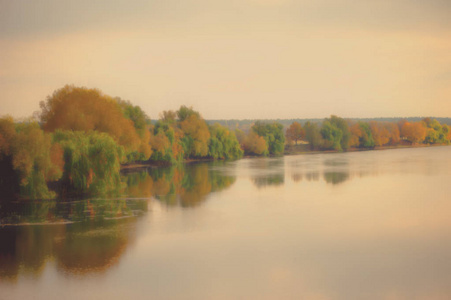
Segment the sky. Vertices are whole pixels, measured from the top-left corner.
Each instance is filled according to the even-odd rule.
[[[451,117],[451,1],[447,0],[370,0],[230,0],[226,1],[206,0],[0,0],[0,115],[8,114],[18,118],[28,117],[40,109],[38,103],[66,84],[100,89],[104,94],[128,100],[142,108],[153,120],[164,110],[176,110],[182,105],[192,106],[207,119],[246,119],[323,118],[333,114],[348,118],[367,117],[399,117],[422,116]]]

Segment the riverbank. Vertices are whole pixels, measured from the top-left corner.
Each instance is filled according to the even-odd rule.
[[[389,146],[377,146],[373,148],[353,148],[355,147],[350,148],[345,151],[329,150],[310,150],[307,144],[303,144],[291,146],[287,146],[285,150],[284,155],[293,155],[310,154],[331,153],[335,153],[356,152],[363,151],[386,150],[395,149],[418,148],[430,147],[445,146],[449,146],[445,144],[417,144],[413,145],[411,144],[406,143],[402,144]]]
[[[346,151],[328,150],[310,150],[309,145],[307,144],[301,144],[289,146],[286,146],[283,156],[294,155],[309,155],[313,154],[334,153],[358,152],[361,151],[388,150],[395,149],[418,148],[430,147],[445,146],[450,146],[443,144],[418,144],[414,145],[406,143],[397,145],[389,146],[380,146],[372,148],[350,148]],[[165,162],[146,162],[144,163],[135,163],[131,164],[121,165],[121,171],[125,172],[129,171],[133,171],[139,169],[143,169],[151,167],[166,167],[172,165]],[[200,159],[188,159],[183,161],[182,163],[186,164],[204,162],[210,162],[216,160],[209,158],[202,158]],[[251,156],[247,155],[242,158],[255,158],[261,156]]]

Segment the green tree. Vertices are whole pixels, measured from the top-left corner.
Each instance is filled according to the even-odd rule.
[[[60,144],[64,151],[64,173],[62,179],[62,191],[63,196],[69,194],[79,195],[82,194],[104,194],[117,189],[121,187],[120,174],[120,163],[124,158],[124,152],[123,147],[117,144],[109,134],[92,131],[88,132],[76,131],[63,131],[57,130],[54,135],[54,141]]]
[[[273,123],[269,124],[258,121],[252,126],[252,131],[258,135],[264,138],[268,146],[269,154],[278,155],[283,154],[285,142],[285,136],[283,132],[283,125],[279,123]]]
[[[185,157],[192,157],[190,158],[199,157],[204,157],[208,155],[208,142],[210,137],[210,133],[207,125],[205,121],[200,115],[199,113],[195,111],[191,108],[187,108],[186,106],[182,106],[177,113],[179,120],[178,126],[183,133],[183,137],[181,138],[182,144],[184,151]]]
[[[347,150],[349,147],[350,133],[348,123],[342,118],[333,115],[328,119],[327,119],[332,125],[341,131],[342,135],[340,142],[340,146],[342,150]]]
[[[315,150],[319,148],[320,147],[322,142],[322,138],[320,132],[320,130],[317,124],[309,121],[304,124],[304,127],[306,139],[309,143],[310,147],[311,150]]]
[[[323,123],[320,132],[324,141],[322,146],[326,149],[333,149],[338,151],[342,151],[342,145],[341,147],[342,137],[343,135],[341,130],[335,126],[336,125],[332,123],[326,119]]]
[[[237,159],[243,156],[243,152],[237,139],[234,133],[228,129],[224,127],[219,124],[214,124],[216,125],[210,126],[209,154],[209,156],[215,159]]]
[[[384,127],[382,127],[382,124],[375,123],[367,124],[369,123],[359,121],[359,122],[353,124],[350,128],[351,137],[349,142],[349,146],[361,148],[372,148],[376,145],[376,141],[373,137],[375,133],[380,144],[389,142],[389,134],[388,130]]]

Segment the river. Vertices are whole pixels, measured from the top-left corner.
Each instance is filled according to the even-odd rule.
[[[451,147],[435,147],[246,159],[230,162],[199,163],[169,168],[155,168],[122,174],[124,184],[119,193],[106,197],[69,202],[57,201],[1,204],[0,216],[4,225],[0,229],[0,299],[323,299],[451,299]]]

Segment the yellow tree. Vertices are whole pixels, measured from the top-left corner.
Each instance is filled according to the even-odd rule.
[[[200,114],[192,109],[185,106],[181,106],[177,113],[178,118],[179,122],[179,127],[183,133],[183,137],[181,140],[184,150],[185,156],[200,157],[205,157],[208,153],[208,142],[210,138],[210,134],[209,129],[204,119],[200,115]]]
[[[422,122],[417,122],[413,123],[407,122],[403,122],[401,130],[401,136],[405,138],[409,141],[414,144],[423,142],[425,140],[427,133],[427,129]]]
[[[267,155],[268,153],[268,146],[265,139],[254,132],[252,130],[244,139],[242,144],[243,150],[244,150],[246,154],[259,155]]]
[[[349,146],[352,147],[359,147],[360,145],[360,139],[363,135],[363,133],[359,123],[355,123],[350,126],[350,135]]]
[[[288,143],[291,144],[294,142],[296,144],[300,141],[305,138],[305,132],[300,123],[299,123],[295,121],[287,128],[286,133],[285,135]]]
[[[374,141],[376,146],[381,146],[386,144],[390,142],[390,139],[391,135],[385,123],[383,123],[375,121],[371,121],[370,123],[370,127]]]
[[[62,150],[60,146],[56,144],[52,144],[52,139],[51,135],[42,131],[38,123],[34,122],[23,122],[15,125],[11,117],[0,118],[0,159],[1,173],[0,180],[1,190],[7,193],[20,191],[21,196],[35,199],[38,198],[51,198],[55,195],[47,189],[47,182],[59,179],[62,174],[64,164]],[[5,190],[5,184],[12,185]]]
[[[58,129],[64,130],[81,131],[97,131],[109,134],[118,143],[124,147],[127,154],[138,152],[142,154],[141,160],[148,159],[151,153],[150,146],[148,143],[149,135],[144,132],[141,138],[134,126],[133,121],[125,117],[118,102],[110,97],[103,94],[98,89],[91,89],[66,85],[66,86],[56,91],[44,101],[40,102],[41,110],[40,117],[44,131],[53,132]]]

